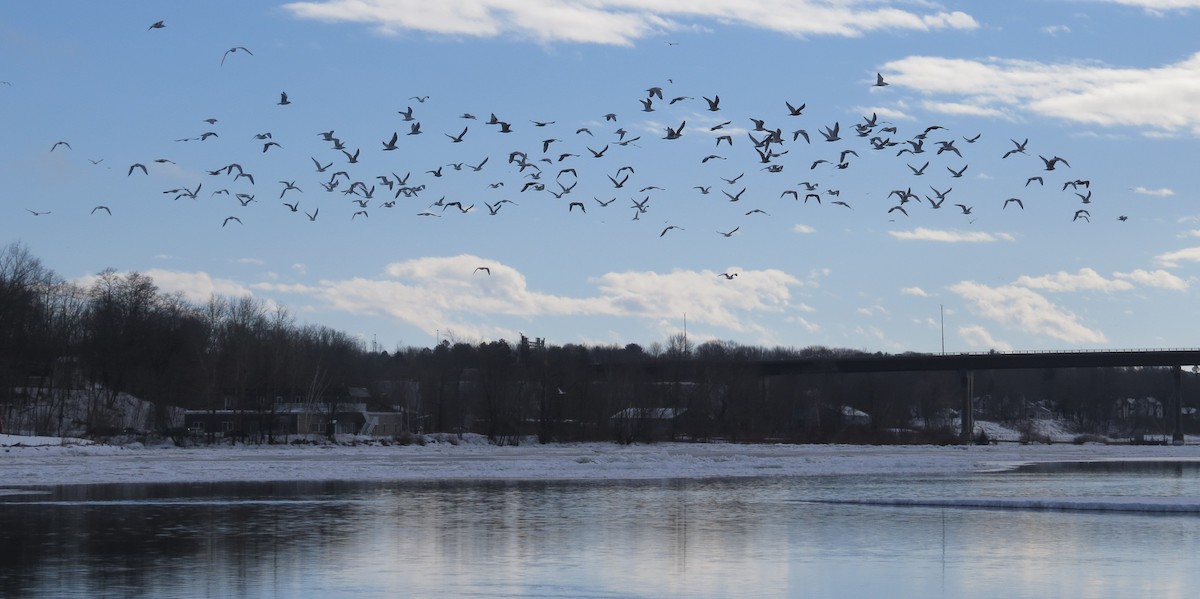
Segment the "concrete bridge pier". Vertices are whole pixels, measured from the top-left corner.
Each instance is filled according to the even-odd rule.
[[[1182,366],[1177,364],[1172,367],[1174,386],[1174,400],[1172,403],[1174,426],[1173,439],[1173,445],[1184,445],[1183,425],[1182,382]]]
[[[961,382],[963,393],[963,400],[960,413],[960,421],[961,425],[960,438],[963,442],[968,443],[973,442],[974,432],[974,411],[973,406],[974,384],[974,375],[973,371],[961,371]]]

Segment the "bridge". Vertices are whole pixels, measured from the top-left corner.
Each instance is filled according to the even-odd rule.
[[[927,354],[910,353],[894,355],[872,354],[837,357],[716,363],[711,365],[757,370],[763,376],[802,374],[873,373],[886,372],[958,372],[962,374],[963,397],[961,436],[969,440],[974,430],[973,412],[973,376],[976,371],[1020,369],[1097,368],[1128,367],[1165,367],[1173,369],[1174,390],[1171,406],[1174,422],[1173,440],[1175,444],[1183,444],[1182,393],[1182,367],[1200,365],[1200,349],[1145,349]],[[669,361],[643,365],[649,373],[670,371],[697,365],[684,361]]]

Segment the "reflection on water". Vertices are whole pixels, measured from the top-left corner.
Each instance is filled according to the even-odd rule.
[[[1029,469],[1001,474],[913,479],[857,476],[688,481],[585,482],[514,482],[367,484],[324,483],[82,486],[0,497],[0,597],[846,597],[1191,597],[1200,580],[1193,563],[1200,547],[1200,520],[1192,516],[960,509],[812,503],[826,501],[938,498],[1116,495],[1128,490],[1159,498],[1199,496],[1197,468],[1163,469],[1157,474],[1100,471],[1089,467],[1064,470]]]

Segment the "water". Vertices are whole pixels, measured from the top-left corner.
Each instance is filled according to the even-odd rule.
[[[903,478],[875,476],[614,482],[516,482],[365,484],[328,483],[77,486],[0,496],[0,595],[7,598],[138,597],[356,598],[393,597],[1006,597],[1191,597],[1200,584],[1200,465],[1127,463],[1112,465],[1060,465],[958,477]],[[985,498],[997,507],[956,507]],[[1183,506],[1191,512],[1163,512],[1162,506]]]

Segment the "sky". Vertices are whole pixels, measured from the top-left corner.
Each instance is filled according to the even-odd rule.
[[[1200,117],[1200,0],[1017,0],[1002,3],[911,0],[442,0],[325,0],[251,3],[217,0],[203,3],[121,2],[6,3],[0,6],[0,179],[0,242],[22,244],[62,278],[87,286],[103,269],[148,274],[161,289],[202,304],[214,295],[253,297],[288,310],[301,323],[336,327],[379,349],[532,337],[554,344],[649,345],[686,331],[688,340],[802,348],[815,345],[897,353],[1195,347],[1200,305],[1200,213],[1193,196]]]

